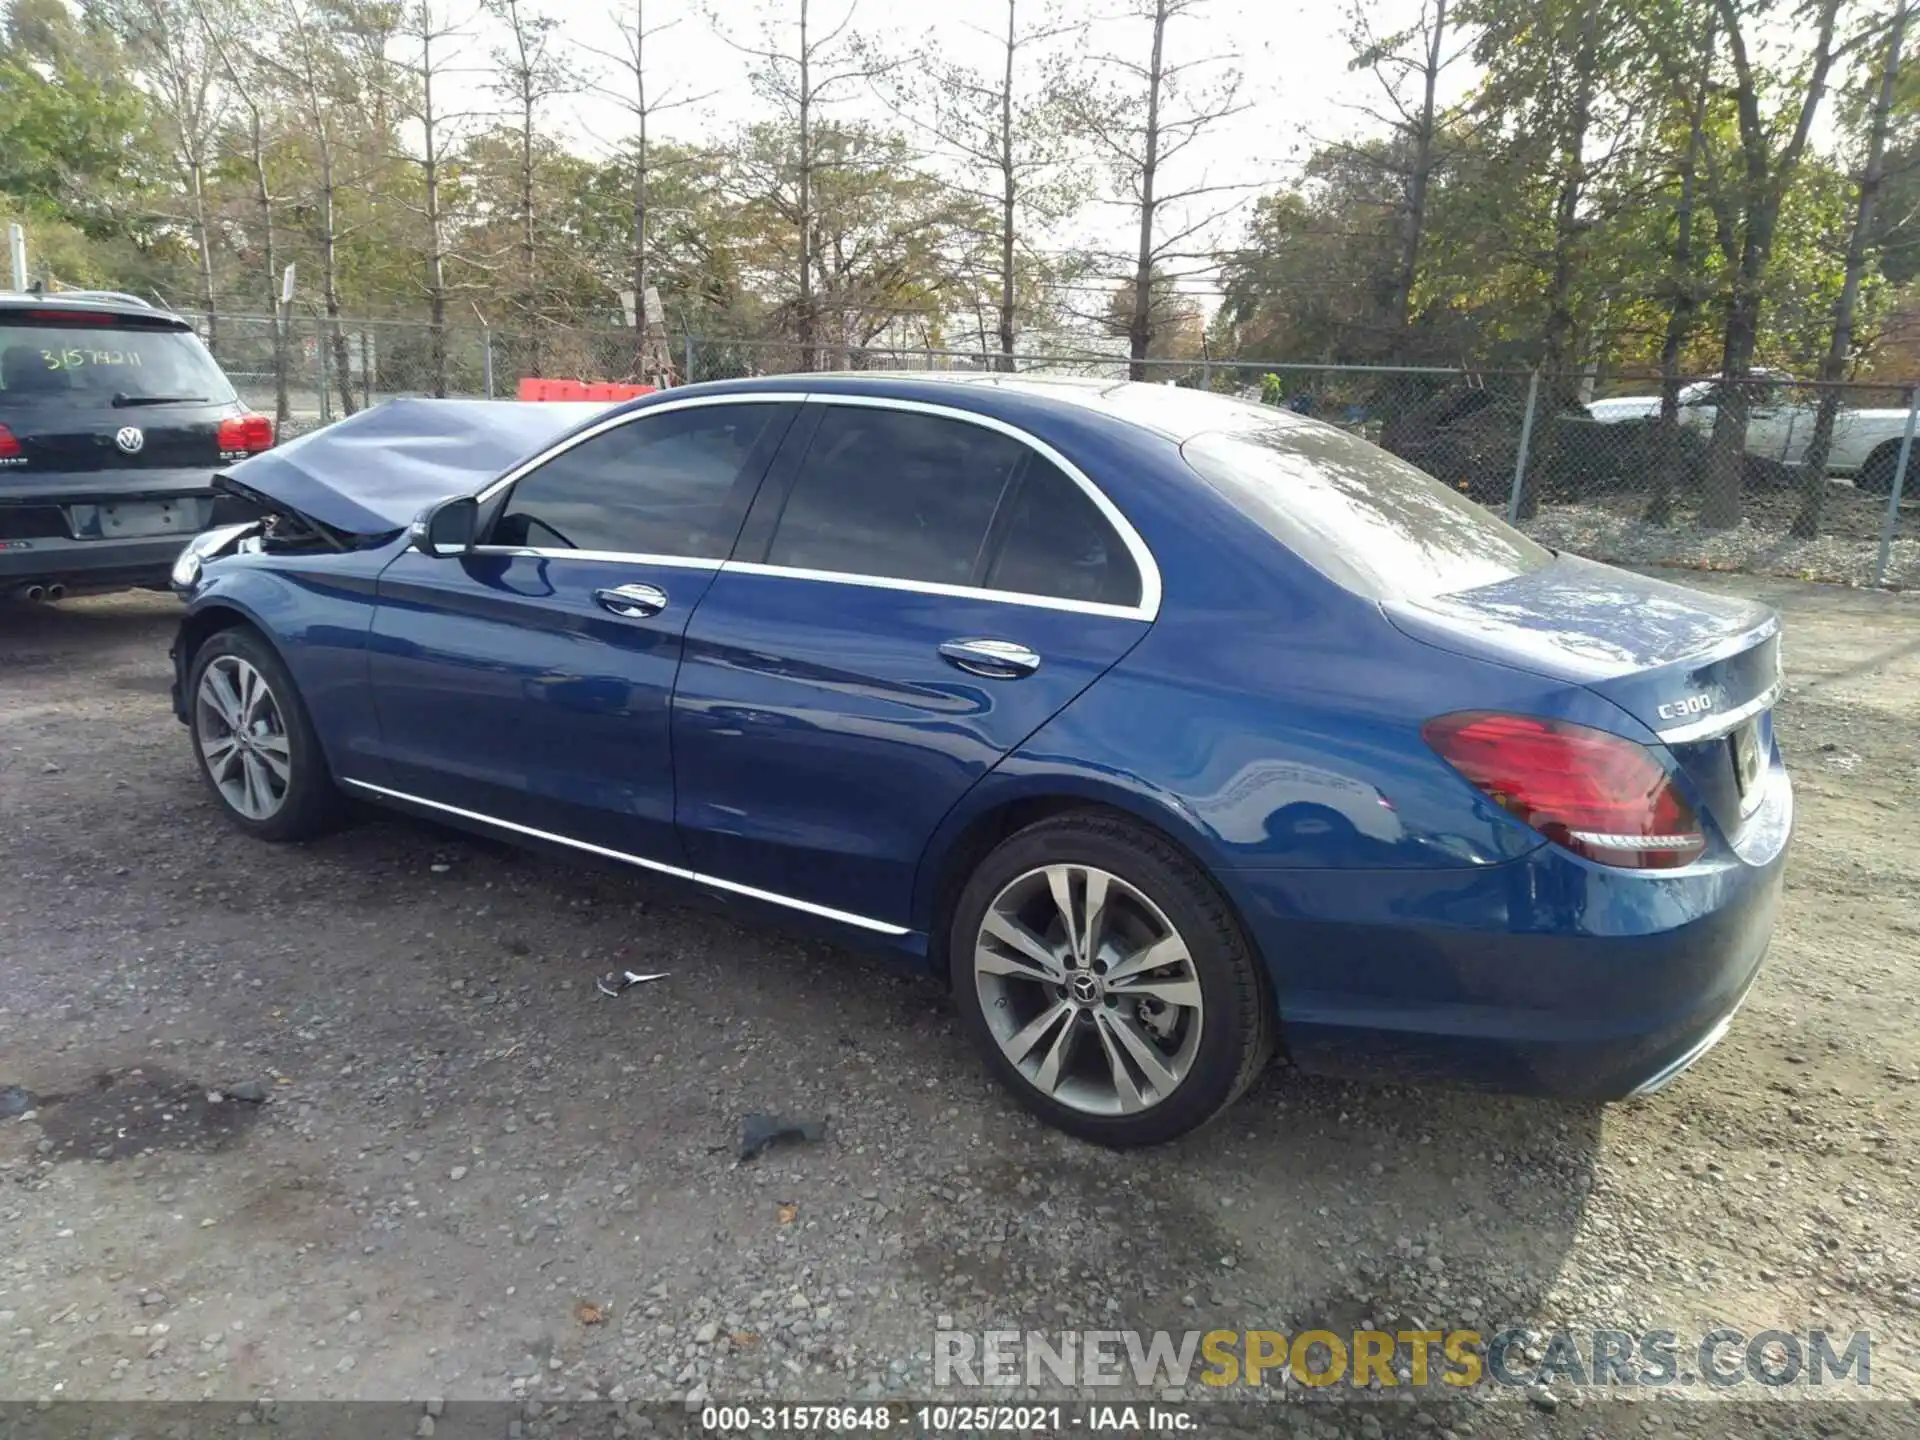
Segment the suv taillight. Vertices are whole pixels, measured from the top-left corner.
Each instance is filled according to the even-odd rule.
[[[22,453],[22,449],[17,439],[5,425],[0,425],[0,459],[18,458]]]
[[[1445,760],[1508,812],[1563,847],[1596,862],[1627,869],[1670,869],[1687,865],[1705,850],[1704,838],[1693,811],[1651,749],[1602,730],[1554,719],[1486,712],[1463,712],[1435,718],[1422,727],[1425,739]]]
[[[222,421],[219,425],[217,443],[222,454],[238,452],[252,454],[271,448],[274,443],[273,421],[267,415],[250,414]]]

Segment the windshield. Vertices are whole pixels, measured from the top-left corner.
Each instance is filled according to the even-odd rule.
[[[62,408],[108,409],[172,399],[230,403],[235,391],[197,337],[188,331],[131,325],[10,323],[0,316],[0,407],[55,406]]]
[[[1368,441],[1328,425],[1284,421],[1276,416],[1196,435],[1182,446],[1187,463],[1241,512],[1327,576],[1349,590],[1380,601],[1424,599],[1496,583],[1550,564],[1554,555],[1474,502]]]

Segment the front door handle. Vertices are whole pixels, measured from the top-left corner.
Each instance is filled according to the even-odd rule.
[[[668,597],[665,591],[650,584],[634,583],[615,587],[598,589],[593,592],[595,601],[603,608],[614,614],[627,618],[646,618],[660,613],[668,605]]]
[[[969,673],[986,678],[1015,679],[1034,673],[1040,666],[1041,658],[1036,652],[1016,642],[994,639],[962,639],[943,642],[938,651],[948,662]]]

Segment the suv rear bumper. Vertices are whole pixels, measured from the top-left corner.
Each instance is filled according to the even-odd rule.
[[[165,584],[174,561],[192,535],[172,534],[163,536],[128,539],[94,539],[38,538],[27,541],[0,541],[0,591],[9,591],[25,584],[61,583],[71,589],[103,590]]]
[[[70,590],[105,590],[166,584],[177,555],[199,530],[253,515],[245,505],[210,487],[209,471],[197,469],[130,469],[29,475],[14,471],[0,472],[0,596],[25,584],[62,584]],[[199,505],[199,516],[187,515],[182,528],[144,535],[91,534],[94,507],[129,506],[150,502]]]

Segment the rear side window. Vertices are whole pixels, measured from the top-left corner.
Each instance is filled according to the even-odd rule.
[[[1079,601],[1130,606],[1140,601],[1140,576],[1131,554],[1087,493],[1050,462],[1034,454],[1018,481],[987,582],[994,589]]]
[[[974,584],[984,542],[1004,489],[1028,451],[1013,438],[979,425],[907,411],[840,405],[826,409],[781,514],[766,560],[774,565],[892,579],[960,585]]]
[[[112,409],[167,400],[227,404],[235,399],[233,388],[197,337],[185,330],[92,323],[12,323],[0,314],[0,405],[11,409],[53,405],[67,409]]]
[[[1399,458],[1357,437],[1329,426],[1266,422],[1192,436],[1182,447],[1187,463],[1241,512],[1319,570],[1351,591],[1379,600],[1428,598],[1496,583],[1550,564],[1553,554],[1472,501]]]
[[[757,444],[775,417],[789,415],[789,408],[772,404],[716,404],[671,411],[630,421],[573,446],[517,481],[491,535],[492,543],[546,549],[567,549],[725,560],[737,535],[746,497],[737,491]]]

